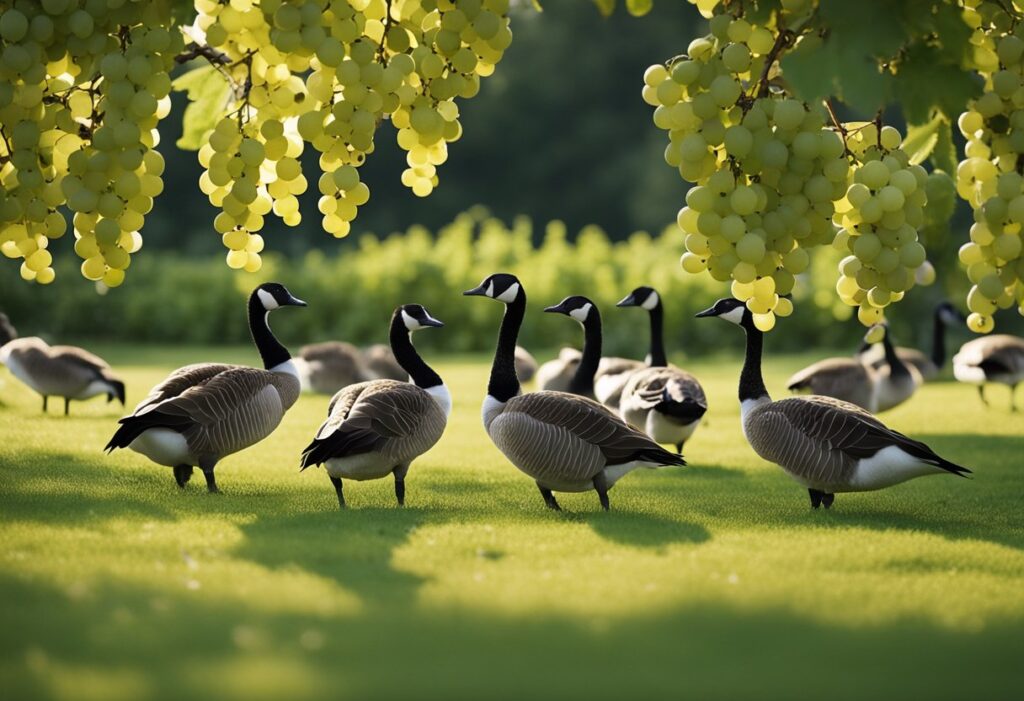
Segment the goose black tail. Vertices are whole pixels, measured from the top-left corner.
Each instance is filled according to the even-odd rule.
[[[369,452],[373,450],[379,437],[376,433],[368,430],[339,430],[320,438],[315,438],[303,451],[300,463],[300,471],[315,465],[321,465],[330,459],[344,457]]]
[[[973,474],[973,471],[968,468],[951,462],[936,455],[930,462],[936,466],[952,474],[967,478],[968,475]]]
[[[635,459],[639,461],[651,463],[661,466],[686,466],[686,462],[681,454],[673,453],[658,446],[641,450]]]

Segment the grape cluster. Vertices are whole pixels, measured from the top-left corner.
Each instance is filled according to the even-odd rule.
[[[1022,254],[1022,228],[1024,224],[1024,179],[1020,174],[1024,165],[1024,30],[1019,17],[1009,16],[1006,5],[988,0],[966,0],[964,17],[973,30],[972,39],[975,67],[984,80],[984,93],[971,102],[957,123],[967,142],[965,156],[957,171],[957,191],[973,208],[975,221],[970,231],[970,241],[961,247],[959,256],[973,285],[968,294],[968,326],[975,332],[986,333],[994,329],[993,315],[997,309],[1015,306],[1024,315],[1024,258]]]
[[[121,284],[132,254],[141,247],[140,228],[162,186],[163,159],[156,150],[158,121],[169,112],[170,71],[184,44],[180,31],[169,31],[170,11],[166,4],[137,1],[107,2],[32,2],[23,0],[8,4],[0,13],[0,202],[0,251],[7,257],[23,259],[21,277],[44,284],[54,280],[49,241],[66,233],[67,222],[59,207],[66,205],[74,214],[75,251],[83,260],[82,275],[112,287]]]
[[[229,266],[257,269],[262,239],[255,235],[269,211],[291,226],[301,222],[296,196],[307,188],[298,159],[308,143],[320,154],[319,204],[323,228],[336,237],[348,235],[359,208],[369,200],[369,188],[359,179],[359,168],[373,150],[377,127],[386,118],[396,126],[398,145],[407,152],[408,167],[400,178],[417,196],[428,196],[438,183],[436,168],[447,160],[447,145],[462,135],[456,98],[470,98],[478,92],[481,78],[490,75],[511,41],[508,17],[509,0],[302,0],[298,2],[234,0],[230,3],[196,0],[199,16],[195,25],[210,46],[227,57],[223,69],[236,87],[229,112],[212,133],[219,140],[200,150],[200,161],[207,169],[200,184],[215,205],[223,207],[214,224],[229,248]]]
[[[859,163],[843,199],[837,206],[835,222],[841,228],[832,245],[847,255],[839,264],[840,275],[836,288],[842,302],[858,308],[858,319],[866,326],[882,322],[884,310],[889,304],[900,300],[917,281],[916,271],[926,263],[926,251],[918,239],[918,230],[924,223],[924,207],[927,202],[928,173],[919,165],[911,165],[909,156],[901,149],[902,137],[896,129],[886,126],[879,129],[873,122],[851,127],[846,140],[848,147]]]
[[[776,315],[786,316],[793,310],[788,294],[794,286],[794,276],[808,268],[810,249],[832,241],[836,230],[832,221],[836,202],[845,195],[850,166],[841,136],[825,126],[825,114],[768,87],[777,69],[776,58],[787,37],[783,31],[755,25],[725,13],[711,17],[711,34],[691,41],[686,56],[667,64],[649,67],[644,78],[643,99],[655,107],[654,124],[670,133],[664,160],[678,170],[682,178],[697,185],[688,192],[677,222],[686,235],[682,267],[693,274],[707,270],[716,281],[732,280],[732,294],[746,303],[760,329],[772,329]]]

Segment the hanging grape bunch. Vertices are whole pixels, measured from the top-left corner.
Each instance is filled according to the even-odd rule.
[[[201,58],[209,63],[180,78],[184,87],[212,77],[231,89],[218,104],[203,103],[203,110],[215,113],[203,133],[193,135],[203,172],[198,185],[220,211],[213,223],[228,250],[228,265],[253,272],[261,267],[263,218],[273,214],[292,227],[301,222],[298,197],[315,180],[324,230],[344,237],[370,193],[358,170],[373,149],[377,126],[390,118],[409,163],[400,180],[418,196],[428,196],[438,184],[437,168],[447,160],[447,145],[462,136],[457,99],[476,96],[481,78],[491,75],[511,41],[507,0],[195,0],[193,13],[168,0],[19,0],[0,9],[0,253],[22,261],[22,278],[46,284],[54,279],[49,242],[66,232],[63,208],[70,211],[83,276],[117,287],[142,243],[140,232],[162,186],[158,123],[169,111],[170,73],[178,63]],[[308,143],[320,154],[318,173],[304,174],[298,161]]]
[[[731,281],[731,293],[747,304],[759,329],[768,330],[793,308],[788,296],[797,275],[807,269],[814,248],[831,243],[854,246],[843,265],[838,292],[845,303],[859,307],[858,317],[866,326],[878,322],[886,305],[898,300],[915,281],[914,271],[925,264],[924,248],[917,241],[917,227],[922,225],[927,171],[909,164],[896,129],[839,124],[826,106],[807,106],[780,87],[779,56],[799,41],[799,35],[785,27],[790,14],[806,12],[812,2],[786,2],[762,24],[747,20],[717,2],[696,3],[710,19],[711,34],[691,41],[686,55],[647,69],[642,97],[655,108],[654,123],[670,135],[664,158],[692,186],[677,222],[686,235],[681,265],[689,273],[707,272],[718,281]],[[863,140],[870,132],[885,143],[869,144]]]

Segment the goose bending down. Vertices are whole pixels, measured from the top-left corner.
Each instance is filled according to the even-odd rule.
[[[939,474],[965,475],[972,472],[939,456],[926,445],[890,429],[869,413],[850,403],[828,397],[817,396],[795,397],[772,402],[764,384],[761,371],[763,334],[754,324],[752,315],[743,303],[727,297],[696,316],[701,317],[717,316],[740,326],[746,333],[746,353],[739,384],[743,432],[754,451],[764,459],[777,464],[795,480],[808,489],[812,507],[830,507],[837,492],[869,491],[884,488],[921,476]]]
[[[16,338],[0,347],[0,364],[6,365],[15,377],[42,396],[43,402],[43,412],[47,412],[49,396],[56,396],[64,398],[64,414],[69,415],[70,401],[87,399],[100,395],[106,395],[108,403],[116,398],[123,405],[125,401],[125,386],[103,359],[81,348],[72,346],[50,346],[38,337]]]
[[[390,379],[398,381],[408,381],[408,375],[398,363],[390,347],[386,344],[374,344],[363,350],[363,360],[366,367],[374,379]]]
[[[875,390],[874,409],[875,413],[886,411],[895,407],[908,400],[924,381],[915,366],[902,362],[891,342],[887,327],[882,340],[884,352],[885,364],[875,372]]]
[[[328,408],[328,417],[302,455],[301,470],[313,465],[325,465],[341,507],[345,507],[342,479],[366,480],[394,476],[395,493],[399,506],[404,505],[405,479],[412,461],[434,446],[443,434],[451,407],[451,397],[440,377],[419,356],[411,342],[410,333],[423,328],[442,327],[443,323],[431,316],[422,305],[410,304],[395,309],[390,326],[390,341],[396,358],[413,382],[402,382],[389,379],[372,380],[345,387],[333,397]]]
[[[608,491],[620,478],[635,468],[685,465],[682,457],[666,451],[641,432],[623,421],[599,403],[584,397],[560,392],[544,391],[521,395],[514,365],[514,347],[525,313],[527,296],[516,276],[500,273],[489,276],[476,288],[466,291],[465,295],[489,297],[506,304],[482,411],[484,427],[496,446],[516,467],[534,479],[548,508],[560,510],[552,491],[573,492],[597,490],[603,509],[609,509]]]
[[[896,356],[905,364],[914,367],[924,381],[933,380],[938,376],[945,362],[946,356],[946,344],[945,339],[947,328],[955,326],[962,326],[967,320],[951,303],[943,301],[936,306],[933,314],[932,331],[932,347],[930,356],[915,348],[895,347]],[[881,369],[886,363],[884,348],[878,344],[869,344],[866,340],[857,352],[857,359],[874,369]]]
[[[1008,385],[1010,389],[1010,411],[1016,411],[1015,392],[1017,385],[1024,380],[1024,339],[1011,335],[997,334],[974,339],[964,344],[952,359],[955,378],[961,382],[977,385],[980,398],[984,404],[989,405],[984,393],[986,383],[993,382]]]
[[[542,391],[559,391],[564,392],[568,391],[569,384],[573,378],[582,359],[582,352],[574,348],[563,347],[556,358],[541,364],[537,371],[536,376],[538,389]]]
[[[616,305],[620,307],[639,307],[649,312],[651,334],[650,351],[647,360],[648,367],[628,372],[621,390],[619,405],[620,416],[629,423],[642,428],[658,443],[673,444],[680,453],[685,442],[691,437],[707,409],[707,400],[701,385],[692,374],[668,365],[663,339],[663,309],[660,295],[650,287],[638,287]]]
[[[321,394],[332,394],[349,385],[372,379],[372,375],[364,363],[362,353],[353,345],[339,341],[328,341],[301,347],[294,361],[303,390],[310,391]]]
[[[307,306],[279,283],[265,283],[255,289],[248,299],[248,321],[253,340],[260,354],[265,369],[215,363],[193,364],[176,370],[152,390],[130,415],[121,419],[120,426],[105,448],[108,453],[116,448],[128,448],[145,456],[155,463],[173,468],[177,485],[183,489],[196,466],[203,470],[209,492],[219,492],[213,471],[221,459],[261,441],[272,433],[299,396],[300,382],[289,352],[273,335],[267,321],[270,312],[284,306]]]
[[[19,337],[15,328],[11,323],[6,314],[0,312],[0,347],[13,340]]]

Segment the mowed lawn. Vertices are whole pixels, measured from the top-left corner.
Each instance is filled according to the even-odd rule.
[[[558,496],[566,512],[547,512],[533,483],[504,460],[484,434],[479,411],[487,376],[487,358],[462,358],[437,363],[454,394],[454,410],[443,441],[410,472],[406,508],[396,508],[391,480],[347,485],[348,510],[341,513],[323,470],[298,471],[298,456],[325,414],[327,397],[304,396],[270,439],[222,462],[217,472],[223,495],[208,495],[199,473],[182,493],[170,473],[131,452],[101,453],[122,410],[99,400],[74,404],[72,417],[41,416],[39,399],[0,368],[0,683],[4,699],[245,699],[513,699],[780,698],[799,699],[1020,698],[1024,635],[1024,415],[1008,413],[1006,388],[992,388],[993,409],[983,409],[973,389],[949,381],[926,386],[909,404],[884,416],[891,426],[927,442],[945,457],[975,469],[974,480],[932,476],[877,493],[839,494],[831,511],[811,511],[805,490],[751,452],[739,429],[736,358],[685,363],[703,380],[711,404],[707,419],[685,450],[689,468],[633,473],[611,491],[612,512],[602,513],[595,493]],[[130,407],[174,366],[202,360],[256,361],[252,349],[99,349],[126,377]],[[810,356],[775,358],[766,366],[768,388],[781,397],[786,376]]]

